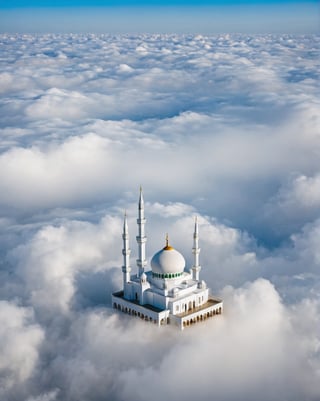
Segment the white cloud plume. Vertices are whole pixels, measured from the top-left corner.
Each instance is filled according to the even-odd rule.
[[[31,377],[38,361],[39,357],[39,348],[44,339],[44,333],[42,329],[34,320],[32,309],[18,306],[4,300],[0,302],[0,339],[1,347],[0,370],[1,380],[0,395],[4,400],[6,396],[6,392],[17,386],[18,387]]]
[[[116,247],[115,241],[116,237],[113,233],[118,233],[121,229],[120,220],[107,216],[96,226],[86,222],[72,221],[58,227],[46,226],[39,230],[27,244],[20,245],[11,252],[11,258],[17,266],[17,273],[23,280],[31,303],[36,309],[47,317],[53,317],[57,314],[68,314],[77,289],[76,280],[80,278],[82,273],[91,273],[91,275],[101,273],[120,263],[119,251],[121,246]],[[107,294],[105,294],[102,302],[106,302]]]
[[[264,212],[265,218],[271,218],[276,220],[286,227],[288,233],[296,230],[309,220],[310,222],[319,217],[318,211],[320,202],[320,177],[318,173],[313,176],[308,176],[304,174],[300,174],[294,177],[290,177],[289,182],[285,183],[279,190],[277,194],[265,205]]]
[[[226,288],[224,292],[227,310],[221,320],[209,322],[207,327],[200,327],[198,333],[187,333],[182,339],[178,340],[179,344],[167,350],[163,358],[153,367],[148,366],[141,371],[131,367],[123,376],[124,396],[134,400],[145,400],[152,391],[155,400],[160,400],[166,397],[176,400],[183,398],[189,400],[199,396],[201,400],[220,399],[224,400],[247,399],[255,399],[258,393],[261,400],[276,400],[280,397],[294,399],[307,398],[317,393],[317,376],[308,366],[308,362],[304,357],[297,337],[290,338],[294,332],[287,312],[283,306],[276,291],[268,281],[259,280],[243,288],[235,291],[231,288]],[[300,380],[296,382],[291,378],[310,375],[308,385],[302,386]],[[264,387],[269,390],[261,392]]]

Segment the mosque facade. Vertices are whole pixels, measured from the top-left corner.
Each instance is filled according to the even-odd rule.
[[[193,235],[193,264],[189,271],[185,271],[186,264],[183,255],[172,247],[167,236],[165,246],[154,255],[151,260],[151,270],[146,271],[147,266],[146,253],[146,240],[145,227],[146,221],[144,213],[144,203],[142,191],[140,188],[137,223],[138,227],[138,234],[136,238],[138,247],[137,272],[131,275],[129,239],[127,216],[124,217],[123,232],[122,236],[123,242],[123,264],[122,269],[123,289],[112,294],[112,304],[115,309],[157,325],[174,324],[182,330],[186,327],[223,313],[223,301],[210,295],[210,291],[204,280],[200,279],[201,267],[199,261],[200,250],[199,245],[199,230],[196,218]]]

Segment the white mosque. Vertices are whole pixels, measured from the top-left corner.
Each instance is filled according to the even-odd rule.
[[[125,214],[123,229],[123,264],[122,268],[123,278],[123,289],[112,294],[112,304],[114,308],[130,315],[135,316],[158,325],[169,324],[177,325],[181,329],[222,313],[223,309],[223,301],[209,295],[209,289],[204,281],[200,279],[199,246],[198,223],[196,218],[193,236],[193,245],[192,252],[194,256],[193,265],[189,271],[185,271],[185,258],[169,244],[167,235],[165,247],[156,253],[151,260],[151,270],[145,271],[147,265],[146,254],[146,244],[144,206],[142,190],[140,190],[137,225],[138,223],[138,236],[136,237],[138,245],[137,273],[131,276],[129,239],[127,219]]]

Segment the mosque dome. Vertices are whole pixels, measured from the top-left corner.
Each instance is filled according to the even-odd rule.
[[[165,276],[171,278],[169,275],[173,274],[174,275],[180,274],[183,272],[185,265],[185,260],[182,254],[169,245],[167,237],[166,242],[166,246],[155,254],[151,260],[151,264],[152,272],[157,275],[161,277]]]

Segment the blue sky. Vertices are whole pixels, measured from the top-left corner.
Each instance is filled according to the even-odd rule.
[[[191,0],[92,0],[94,1],[86,0],[13,0],[9,2],[4,0],[0,0],[0,8],[31,7],[90,7],[99,6],[99,7],[108,6],[173,6],[177,5],[182,6],[199,6],[204,5],[208,6],[223,5],[233,5],[250,4],[254,5],[263,4],[288,4],[288,5],[296,3],[318,3],[317,0],[302,1],[296,0],[197,0],[199,1]]]
[[[141,0],[63,0],[13,0],[9,2],[5,0],[0,0],[0,8],[31,7],[76,7],[109,6],[177,6],[175,5],[184,6],[199,6],[204,5],[209,6],[222,5],[237,5],[241,4],[260,5],[262,4],[267,5],[273,5],[286,4],[290,7],[290,4],[298,3],[303,4],[318,3],[317,0],[302,1],[296,0],[219,0]]]
[[[259,33],[319,33],[320,19],[319,2],[315,0],[306,1],[284,0],[279,1],[268,0],[202,0],[198,1],[192,0],[92,0],[16,0],[8,1],[0,0],[0,32],[24,32],[28,33],[49,32],[76,32],[119,33],[163,32],[174,33],[199,33],[210,34],[230,32]]]

